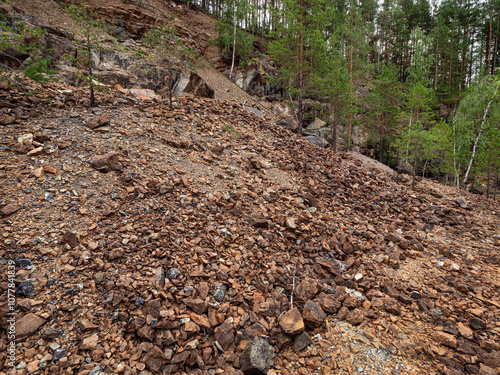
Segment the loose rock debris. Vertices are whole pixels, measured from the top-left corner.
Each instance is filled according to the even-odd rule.
[[[185,97],[175,101],[172,113],[164,101],[131,103],[119,92],[97,93],[99,108],[75,107],[76,89],[57,83],[37,84],[25,81],[24,86],[37,92],[31,103],[16,89],[1,82],[0,100],[13,104],[0,110],[1,241],[0,246],[0,346],[7,347],[7,264],[16,261],[16,367],[9,367],[5,352],[0,353],[0,374],[174,374],[249,373],[286,374],[496,374],[500,368],[499,207],[492,201],[426,180],[419,182],[415,192],[403,175],[397,183],[388,172],[369,167],[349,155],[318,148],[287,129],[253,115],[235,103]],[[88,94],[80,87],[79,99]],[[63,99],[57,90],[66,90]]]

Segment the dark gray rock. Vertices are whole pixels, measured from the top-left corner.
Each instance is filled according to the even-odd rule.
[[[90,371],[89,375],[97,375],[101,374],[102,370],[102,369],[99,365],[95,367]]]
[[[465,199],[466,198],[461,197],[457,197],[455,200],[456,203],[462,208],[467,208],[467,203]]]
[[[24,297],[31,297],[36,295],[36,291],[34,286],[31,280],[24,280],[18,285],[17,292],[18,295]]]
[[[227,288],[224,284],[217,284],[215,287],[215,289],[212,294],[214,297],[218,302],[222,302],[222,301],[224,298]]]
[[[479,318],[472,316],[474,317],[469,318],[469,323],[472,329],[477,330],[484,330],[487,326],[486,322]]]
[[[19,258],[15,261],[17,267],[22,268],[29,270],[33,269],[33,265],[31,261],[31,260],[23,258]]]
[[[323,148],[327,146],[328,144],[328,142],[323,138],[315,136],[307,136],[305,137],[307,141],[318,146],[319,147]]]
[[[255,108],[251,107],[244,107],[254,113],[259,117],[262,117],[263,115],[262,111],[259,110]]]
[[[312,340],[308,334],[304,332],[301,333],[301,334],[295,337],[294,346],[294,350],[295,352],[299,352],[303,350],[312,344]]]
[[[240,357],[241,370],[246,374],[259,374],[263,373],[268,369],[272,367],[274,363],[274,349],[265,338],[259,337],[248,343]]]
[[[181,273],[178,269],[170,268],[165,275],[166,278],[171,279],[176,279]]]
[[[277,125],[280,126],[287,128],[292,131],[295,132],[297,132],[298,128],[298,126],[296,122],[293,118],[289,117],[289,118],[282,119],[277,122]]]
[[[66,349],[56,349],[53,356],[53,361],[57,361],[67,356],[68,352]]]

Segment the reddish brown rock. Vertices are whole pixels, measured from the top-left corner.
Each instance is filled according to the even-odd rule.
[[[276,347],[280,350],[291,344],[292,340],[291,337],[283,332],[282,329],[276,327],[276,328],[272,329],[270,335],[270,336],[275,344]]]
[[[75,248],[78,244],[78,238],[76,233],[72,231],[68,231],[64,233],[60,240],[61,243],[65,243],[69,245],[70,247]]]
[[[313,329],[321,326],[326,318],[326,314],[322,309],[319,303],[309,300],[305,305],[302,313],[305,324],[309,327]]]
[[[214,330],[215,338],[220,345],[224,350],[229,350],[234,347],[234,337],[235,339],[234,333],[233,324],[230,319],[226,319],[223,324],[222,324]]]
[[[88,123],[87,126],[91,129],[95,129],[102,126],[108,125],[110,121],[108,116],[107,113],[104,113]]]
[[[500,369],[500,351],[491,351],[493,352],[481,354],[481,359],[484,363],[484,364],[488,366],[496,369]]]
[[[19,210],[22,207],[16,204],[6,204],[0,211],[0,212],[3,216],[7,216],[12,214]]]
[[[399,315],[400,313],[400,307],[398,303],[394,298],[388,297],[384,299],[384,307],[386,311],[390,313],[395,315]]]
[[[99,338],[97,335],[94,335],[87,337],[82,340],[82,344],[80,345],[80,349],[83,350],[92,350],[96,349],[98,342]]]
[[[318,287],[317,283],[314,279],[310,278],[306,278],[305,280],[299,283],[296,287],[295,292],[295,296],[296,300],[305,302],[314,298],[318,291]]]
[[[119,160],[119,155],[115,152],[109,152],[106,154],[93,156],[90,161],[90,164],[97,170],[101,172],[106,173],[112,170],[117,170],[119,171],[123,169],[123,167]]]
[[[208,306],[206,302],[199,298],[197,299],[187,299],[186,301],[186,305],[192,310],[199,315],[204,314],[207,310]]]
[[[16,330],[16,339],[22,339],[30,336],[44,324],[46,320],[32,313],[28,313],[21,318],[16,320],[15,324]]]
[[[331,294],[321,293],[318,297],[321,307],[326,313],[333,314],[337,312],[338,312],[342,305],[342,303],[332,295]]]
[[[346,317],[346,320],[352,325],[358,325],[362,323],[365,318],[364,310],[356,308],[348,313]]]
[[[90,322],[89,320],[85,319],[80,319],[82,320],[78,320],[77,323],[78,329],[79,327],[82,332],[88,332],[93,331],[99,329],[99,326],[96,325]]]
[[[147,352],[143,358],[142,361],[150,371],[156,374],[161,373],[161,368],[165,365],[166,361],[165,355],[160,348],[155,345],[152,349]]]
[[[304,321],[298,309],[294,308],[279,316],[278,322],[282,330],[287,334],[291,335],[295,335],[300,333],[304,331],[305,326],[304,325]]]

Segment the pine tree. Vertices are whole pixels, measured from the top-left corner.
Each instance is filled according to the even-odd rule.
[[[297,110],[298,132],[302,134],[303,120],[303,100],[314,73],[314,67],[319,65],[317,61],[319,57],[316,53],[320,43],[324,43],[323,32],[330,23],[332,14],[324,1],[320,0],[284,0],[282,9],[275,17],[283,19],[281,23],[275,24],[276,30],[273,41],[269,45],[269,52],[278,65],[280,76],[279,80],[287,89],[289,93],[297,98],[298,106]]]

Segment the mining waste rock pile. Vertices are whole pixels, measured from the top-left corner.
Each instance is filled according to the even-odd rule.
[[[36,84],[10,73],[2,73],[37,94],[25,97],[23,88],[0,80],[0,237],[0,347],[8,347],[7,268],[12,260],[16,267],[16,368],[10,368],[5,350],[0,353],[0,374],[350,374],[498,374],[500,367],[499,203],[423,179],[412,192],[410,179],[364,163],[350,155],[316,147],[294,133],[244,109],[239,104],[186,96],[174,101],[173,112],[162,99],[132,98],[119,91],[97,92],[98,108],[84,107],[89,92],[59,83]]]

